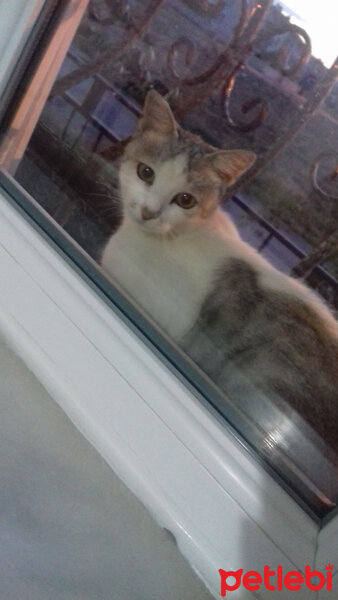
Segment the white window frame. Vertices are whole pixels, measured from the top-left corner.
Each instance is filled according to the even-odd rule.
[[[0,9],[0,99],[4,91],[21,52],[22,51],[41,9],[44,4],[44,0],[16,0],[12,2],[0,2]]]
[[[303,570],[306,563],[322,570],[327,562],[335,564],[334,585],[338,586],[338,519],[333,519],[322,530],[276,482],[241,444],[198,400],[153,352],[103,300],[96,292],[13,204],[4,190],[0,190],[0,332],[82,433],[151,512],[159,523],[173,533],[181,550],[217,598],[221,597],[218,568],[262,571],[265,564],[272,566],[280,564],[287,570]],[[28,30],[13,21],[2,3],[0,7],[0,21],[5,18],[17,39],[11,60],[7,52],[6,59],[13,69],[16,57]],[[31,0],[27,5],[27,26],[31,15],[41,2]],[[241,591],[232,594],[234,598],[253,599],[255,594]],[[297,591],[298,600],[312,598],[309,590]],[[261,588],[259,598],[271,600],[271,593]],[[10,0],[14,11],[23,0]],[[0,73],[9,72],[2,66],[3,56],[0,62]],[[291,599],[280,593],[279,598]],[[319,598],[326,599],[325,592]]]

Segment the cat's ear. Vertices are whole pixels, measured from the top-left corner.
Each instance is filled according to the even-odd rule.
[[[153,131],[162,135],[172,136],[177,134],[177,125],[169,105],[163,97],[159,93],[154,90],[148,92],[146,97],[142,115],[140,119],[138,128],[140,132]]]
[[[228,186],[233,184],[236,181],[252,166],[256,159],[256,154],[253,152],[245,150],[221,150],[208,155],[208,161],[223,184]]]

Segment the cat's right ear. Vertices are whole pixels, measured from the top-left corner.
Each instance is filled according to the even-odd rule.
[[[257,157],[254,152],[246,150],[220,150],[208,155],[207,158],[213,169],[223,184],[227,186],[231,185],[237,181],[254,163]]]
[[[165,136],[177,136],[177,125],[169,105],[163,97],[159,93],[154,90],[148,92],[146,97],[142,115],[139,121],[138,130],[142,132],[152,131]]]

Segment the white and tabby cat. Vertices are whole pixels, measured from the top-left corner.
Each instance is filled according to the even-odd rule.
[[[124,218],[121,227],[108,243],[103,254],[102,266],[173,339],[179,340],[188,332],[196,320],[203,302],[208,293],[212,289],[216,271],[224,263],[225,253],[224,237],[239,238],[234,225],[218,207],[223,185],[234,181],[254,162],[255,154],[245,151],[220,151],[207,145],[199,138],[186,131],[179,129],[165,100],[154,90],[147,95],[143,115],[137,131],[125,151],[119,173],[121,198],[123,206]]]
[[[219,207],[223,191],[250,167],[256,157],[252,152],[241,150],[217,150],[178,126],[166,101],[152,90],[147,96],[138,129],[127,146],[122,160],[119,175],[124,217],[121,227],[110,239],[103,253],[102,266],[148,315],[187,351],[206,373],[235,399],[250,395],[257,390],[273,400],[283,399],[300,411],[310,423],[338,449],[338,324],[326,306],[304,285],[278,271],[254,250],[240,239],[236,229]],[[331,411],[332,419],[323,418]]]

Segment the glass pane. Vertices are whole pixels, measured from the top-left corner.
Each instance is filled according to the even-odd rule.
[[[332,513],[338,501],[338,332],[334,314],[338,307],[338,83],[337,38],[332,15],[336,9],[333,0],[324,4],[294,0],[284,2],[219,0],[156,0],[120,2],[90,1],[23,156],[6,162],[6,167],[49,215],[98,263],[97,273],[90,272],[96,283],[107,290],[104,276],[109,278],[109,294],[162,350],[217,415],[249,445],[295,497],[319,517]]]

